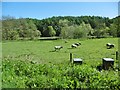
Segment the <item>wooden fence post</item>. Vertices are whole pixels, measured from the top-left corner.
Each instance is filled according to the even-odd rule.
[[[72,53],[70,53],[70,62],[72,62]]]
[[[118,60],[118,51],[116,51],[116,60]]]

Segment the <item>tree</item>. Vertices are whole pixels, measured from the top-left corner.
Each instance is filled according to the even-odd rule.
[[[112,35],[114,37],[120,37],[120,16],[119,16],[115,18],[114,17],[113,22],[110,27],[110,35]]]
[[[70,16],[61,16],[49,18],[43,19],[41,20],[29,18],[23,18],[15,19],[14,17],[8,16],[3,16],[2,21],[3,29],[3,35],[2,35],[4,39],[8,39],[10,38],[10,37],[8,38],[9,34],[14,33],[18,34],[18,37],[21,38],[32,38],[30,39],[40,36],[44,36],[49,37],[56,36],[60,36],[64,38],[78,38],[90,36],[105,37],[109,36],[120,37],[120,31],[119,27],[120,27],[119,21],[120,23],[119,17],[118,17],[111,19],[103,17],[95,16],[80,16],[76,17]],[[11,36],[11,39],[15,39],[13,38]],[[13,32],[14,31],[16,32]]]
[[[94,34],[92,34],[98,38],[104,37],[104,36],[106,32],[105,30],[106,26],[104,22],[101,21],[103,20],[99,20],[98,18],[99,22],[94,30]]]
[[[60,20],[59,23],[60,27],[61,25],[61,30],[60,37],[65,38],[70,38],[68,39],[74,38],[74,34],[73,36],[75,28],[74,23],[73,25],[70,23],[71,22],[66,19],[63,20]]]
[[[72,26],[65,25],[65,26],[61,28],[61,32],[60,36],[63,38],[86,38],[87,37],[89,32],[93,30],[90,25],[91,24],[86,24],[83,22],[79,25],[70,25]]]
[[[75,28],[74,26],[66,26],[61,28],[61,32],[60,37],[65,38],[70,38],[68,39],[74,38],[74,34],[73,36]]]
[[[85,29],[87,36],[93,36],[94,30],[91,26],[90,24],[86,24],[85,23],[84,28],[86,28],[86,31]]]
[[[90,24],[85,24],[83,21],[80,25],[75,27],[74,36],[74,38],[86,38],[88,35],[90,31],[92,31]]]
[[[19,35],[17,30],[16,29],[16,19],[8,17],[5,17],[3,21],[2,22],[2,39],[5,40],[11,40],[18,39]]]
[[[49,34],[50,38],[51,36],[55,36],[56,34],[56,33],[52,26],[48,26]]]
[[[43,36],[50,37],[57,35],[56,34],[56,33],[52,26],[48,26],[43,32]]]
[[[41,36],[41,32],[37,30],[37,29],[36,25],[31,21],[33,20],[28,20],[28,27],[29,29],[27,31],[27,37],[31,38],[29,39],[35,39],[33,38],[40,37]]]
[[[19,36],[18,32],[14,30],[10,30],[8,33],[8,40],[16,40],[20,37]]]
[[[107,28],[103,29],[103,37],[109,37],[111,35],[109,34],[110,28],[109,27],[105,27]]]
[[[117,37],[120,37],[120,15],[118,18],[118,21],[117,24],[118,22],[117,26],[118,24],[117,31]]]
[[[110,28],[110,32],[109,32],[111,36],[116,37],[117,37],[118,26],[115,24],[111,24]]]
[[[59,20],[59,25],[62,27],[68,26],[70,22],[66,19],[64,20]]]
[[[10,17],[10,20],[8,16],[8,19],[6,16],[7,19],[2,20],[3,29],[2,30],[3,34],[2,32],[2,38],[5,40],[12,40],[20,38],[29,38],[33,39],[34,37],[38,37],[38,34],[40,37],[41,33],[41,32],[37,30],[36,26],[33,22],[32,20],[28,20],[23,18],[17,19],[11,19]]]
[[[76,39],[84,37],[84,33],[85,34],[83,30],[82,31],[82,26],[78,26],[75,28],[74,35],[75,40]]]

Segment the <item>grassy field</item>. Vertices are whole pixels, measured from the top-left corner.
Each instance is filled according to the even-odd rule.
[[[3,79],[2,77],[3,88],[12,88],[10,87],[17,88],[68,88],[109,88],[116,89],[114,90],[120,89],[120,84],[118,78],[118,72],[117,68],[118,62],[116,59],[116,57],[115,53],[118,49],[118,38],[105,38],[101,39],[92,39],[84,40],[72,39],[66,40],[69,42],[65,44],[65,40],[48,40],[42,41],[38,40],[34,41],[6,41],[2,42],[2,58],[3,62],[2,73]],[[111,70],[99,72],[96,68],[98,65],[102,64],[102,58],[106,58],[104,57],[112,58],[115,60],[114,69],[115,70]],[[76,65],[70,64],[69,55],[71,53],[73,53],[73,57],[76,58],[82,58],[83,60],[83,64],[81,65]],[[71,44],[75,43],[76,42],[81,42],[82,45],[76,48],[71,49]],[[115,48],[109,49],[106,48],[106,43],[109,43],[107,42],[115,44]],[[53,47],[57,45],[60,45],[64,47],[59,51],[55,51]]]
[[[3,56],[3,60],[7,58],[9,58],[17,60],[25,60],[34,61],[40,63],[58,63],[69,62],[69,53],[73,53],[73,57],[76,58],[82,58],[84,63],[91,62],[95,61],[92,64],[99,62],[101,62],[101,59],[105,57],[107,57],[115,59],[115,53],[118,49],[118,39],[116,38],[107,38],[103,39],[98,39],[80,40],[76,40],[78,39],[72,40],[68,40],[68,44],[67,42],[66,44],[64,40],[54,40],[48,41],[50,40],[42,41],[11,41],[3,42],[2,46],[3,50],[2,52]],[[106,49],[106,43],[109,43],[107,42],[113,43],[115,44],[115,48],[111,49]],[[71,48],[71,44],[75,43],[76,42],[81,42],[82,45],[78,47],[73,49]],[[60,45],[64,47],[59,51],[54,51],[54,46],[57,46],[55,45]]]

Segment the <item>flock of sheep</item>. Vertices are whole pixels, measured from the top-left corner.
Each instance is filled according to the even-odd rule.
[[[115,47],[115,45],[110,43],[107,43],[106,45],[107,49],[110,49]],[[71,45],[71,48],[76,48],[82,44],[80,43],[75,43]],[[59,50],[64,47],[62,46],[55,46],[54,49],[55,47],[55,51]]]
[[[75,43],[71,45],[71,48],[76,48],[82,44],[80,43]],[[55,46],[54,49],[55,47],[55,51],[59,50],[64,47],[62,46]]]

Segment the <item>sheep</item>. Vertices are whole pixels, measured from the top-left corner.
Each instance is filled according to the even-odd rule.
[[[77,45],[73,44],[70,46],[73,48],[77,48]]]
[[[110,46],[112,44],[108,43],[107,42],[106,46]]]
[[[109,49],[116,47],[114,46],[116,45],[109,43],[107,43],[106,45],[108,50]]]
[[[59,50],[64,47],[60,46],[56,46],[54,47],[56,52],[56,50]]]
[[[82,44],[80,43],[74,43],[75,45],[80,46]]]
[[[110,48],[114,48],[114,46],[116,45],[112,44],[108,47]]]

